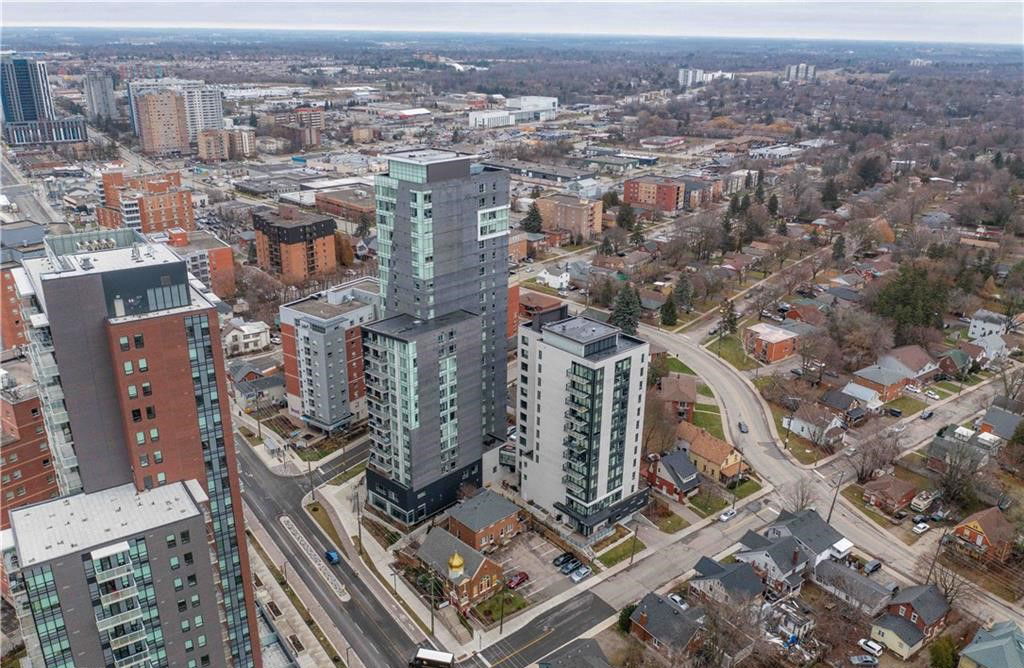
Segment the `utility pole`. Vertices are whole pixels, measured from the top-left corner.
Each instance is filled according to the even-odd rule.
[[[926,579],[925,584],[931,583],[932,577],[936,564],[938,558],[946,537],[948,535],[949,529],[947,528],[943,533],[936,545],[936,550],[931,561]]]
[[[504,607],[506,595],[505,585],[503,581],[501,587],[499,591],[500,600],[499,625],[499,638],[503,631]]]
[[[630,560],[627,569],[631,569],[633,564],[638,540],[639,518],[635,519],[634,532],[634,536],[632,537],[631,546]]]
[[[835,486],[835,492],[830,507],[826,523],[830,523],[830,522],[837,499],[841,485],[845,476],[845,471],[841,471],[839,478]]]
[[[436,577],[432,571],[429,585],[430,591],[430,608],[431,616],[430,620],[431,636],[435,635],[434,634],[435,600],[435,591]]]
[[[358,552],[361,557],[363,553],[362,524],[361,519],[361,505],[359,497],[358,489],[357,487],[354,497],[357,519],[358,541]]]

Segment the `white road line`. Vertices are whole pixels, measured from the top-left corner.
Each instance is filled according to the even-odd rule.
[[[819,471],[815,469],[814,472],[817,476],[823,480],[825,480],[826,479],[824,475],[822,475]]]

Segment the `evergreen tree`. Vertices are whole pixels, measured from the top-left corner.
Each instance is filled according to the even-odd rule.
[[[779,220],[776,226],[776,233],[782,236],[788,236],[788,226],[785,220]]]
[[[839,197],[838,186],[833,178],[829,178],[822,187],[821,194],[821,200],[823,205],[828,207],[834,211],[839,205]]]
[[[740,199],[738,193],[734,193],[730,199],[728,210],[728,216],[734,216],[738,214],[740,210]]]
[[[757,185],[759,186],[763,186],[764,173],[763,169],[758,169],[757,172]]]
[[[751,171],[747,169],[744,182],[744,189],[749,190],[752,186],[752,182],[753,180]]]
[[[740,212],[746,212],[749,208],[751,203],[749,194],[744,194],[740,201],[739,208]]]
[[[769,199],[767,207],[769,214],[773,216],[778,216],[779,204],[777,195],[773,193]]]
[[[1004,159],[1003,155],[1001,151],[997,151],[994,157],[993,164],[997,169],[1001,169],[1004,163]]]
[[[734,242],[733,236],[734,228],[732,219],[728,213],[722,218],[721,227],[722,234],[721,245],[721,250],[724,252],[731,250]]]
[[[843,235],[839,235],[832,244],[832,257],[834,261],[839,262],[845,259],[846,252],[845,245],[845,238]]]
[[[757,184],[755,192],[755,200],[759,203],[763,203],[765,194],[763,184],[759,181]]]
[[[531,204],[527,214],[522,223],[522,228],[527,232],[536,233],[542,231],[543,222],[541,214],[535,202]]]
[[[678,280],[674,289],[673,296],[673,300],[678,308],[683,310],[689,313],[692,308],[693,294],[693,287],[688,277],[684,273]]]
[[[247,261],[251,264],[256,263],[257,259],[257,253],[256,246],[254,241],[250,241],[248,246],[247,253]]]
[[[644,243],[645,239],[642,222],[638,221],[634,224],[630,239],[631,243],[632,243],[639,248]]]
[[[722,306],[722,311],[721,330],[727,335],[735,333],[738,329],[739,317],[732,300],[725,300]]]
[[[641,314],[641,304],[638,293],[627,283],[620,290],[615,299],[609,323],[621,329],[624,333],[632,335],[636,334]]]
[[[608,191],[603,194],[601,199],[605,208],[609,208],[614,207],[619,205],[619,201],[618,192],[611,190],[613,191]]]
[[[599,254],[604,255],[613,255],[615,252],[613,244],[609,235],[606,234],[602,239],[598,252]]]
[[[676,326],[678,319],[676,307],[674,301],[670,298],[665,301],[660,310],[661,324],[668,326]]]
[[[616,219],[616,225],[627,231],[631,231],[636,221],[635,210],[627,203],[620,204]]]

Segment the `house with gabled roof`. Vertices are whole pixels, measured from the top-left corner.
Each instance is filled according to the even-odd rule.
[[[802,403],[792,415],[784,416],[782,420],[783,427],[795,434],[831,451],[841,447],[844,437],[843,421],[829,410],[817,404]]]
[[[886,612],[872,623],[871,638],[905,660],[912,656],[945,627],[951,607],[937,587],[933,584],[908,587],[896,593],[886,606]]]
[[[880,401],[886,403],[899,397],[908,380],[907,376],[903,372],[883,367],[878,363],[855,371],[852,378],[853,382],[876,392]]]
[[[845,559],[855,546],[839,532],[821,518],[814,509],[806,509],[795,513],[783,510],[772,524],[766,528],[763,534],[766,538],[775,538],[790,535],[797,539],[803,548],[814,555],[814,567],[826,559]]]
[[[1009,559],[1017,533],[1015,528],[998,507],[992,507],[977,512],[963,519],[953,530],[948,545],[962,554],[981,561],[992,561],[1005,562]]]
[[[717,482],[727,484],[737,481],[748,468],[738,451],[727,442],[714,436],[707,431],[688,422],[682,422],[676,427],[677,446],[685,451],[699,473]]]
[[[499,591],[503,583],[503,569],[499,564],[463,542],[443,527],[434,527],[428,533],[415,553],[415,557],[422,566],[430,570],[443,584],[445,598],[455,607],[465,614],[474,606]]]
[[[982,628],[976,632],[971,642],[960,651],[960,658],[957,668],[1024,668],[1024,633],[1018,625],[1011,621],[1004,621],[992,625],[989,629]]]
[[[1024,402],[1010,399],[1002,395],[994,398],[992,405],[988,408],[978,428],[982,432],[994,434],[1006,442],[1012,439],[1014,434],[1024,417]]]
[[[813,569],[811,579],[815,584],[852,607],[871,617],[880,613],[885,607],[892,595],[891,591],[876,580],[868,577],[843,563],[831,560],[824,560]]]
[[[447,519],[447,528],[454,535],[468,545],[483,552],[488,552],[508,543],[512,538],[526,529],[525,519],[519,507],[501,495],[489,489],[480,489],[472,496],[460,502],[449,511]]]
[[[701,607],[684,608],[667,597],[651,592],[644,596],[630,615],[630,634],[670,661],[680,660],[697,647],[698,639],[705,613]]]
[[[862,498],[865,502],[891,515],[908,507],[918,491],[914,484],[893,475],[885,475],[863,484]]]
[[[759,608],[765,585],[751,564],[739,562],[727,563],[717,562],[707,557],[701,557],[694,567],[696,575],[689,580],[689,589],[697,596],[705,600],[747,606],[754,612]]]
[[[931,382],[939,372],[939,367],[937,363],[925,349],[919,345],[907,345],[893,349],[878,359],[878,365],[882,368],[899,373],[909,382],[920,384]]]
[[[669,496],[681,503],[685,502],[688,497],[696,495],[699,491],[701,482],[696,468],[685,451],[678,450],[662,455],[650,455],[650,459],[641,474],[652,488]]]
[[[804,549],[796,538],[791,535],[770,539],[749,530],[740,540],[741,548],[734,555],[737,562],[750,564],[766,586],[779,593],[784,594],[799,592],[804,581],[804,577],[811,567],[815,556]]]
[[[667,414],[672,416],[676,420],[693,421],[694,408],[697,402],[697,380],[695,376],[676,372],[670,372],[658,380],[654,388],[654,396],[664,404]]]

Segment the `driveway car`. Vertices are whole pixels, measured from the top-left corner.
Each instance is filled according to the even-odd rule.
[[[912,385],[909,385],[905,387],[905,391],[912,393],[916,393],[915,394],[920,392],[920,388],[916,386]]]
[[[936,392],[932,390],[929,390],[924,393],[927,398],[934,400],[938,400],[940,399],[940,395]]]
[[[723,512],[718,518],[720,522],[727,522],[733,518],[737,515],[737,511],[733,507]]]
[[[565,562],[575,558],[571,552],[564,552],[553,560],[553,565],[557,567],[561,567]]]
[[[878,643],[872,640],[862,638],[858,641],[858,645],[864,650],[875,657],[881,656],[884,650],[884,648]]]
[[[669,594],[668,598],[683,609],[688,609],[688,605],[680,595],[673,593]]]
[[[927,420],[931,419],[934,415],[934,410],[927,410],[922,413],[920,417],[921,420]]]
[[[562,573],[567,575],[571,573],[579,568],[583,565],[577,558],[573,557],[568,561],[562,564],[561,569],[560,569]]]
[[[880,663],[876,657],[868,655],[854,655],[856,656],[851,656],[849,660],[852,665],[859,666],[876,666]]]
[[[917,535],[921,535],[926,532],[932,527],[926,523],[922,522],[917,524],[912,528],[912,532]]]

